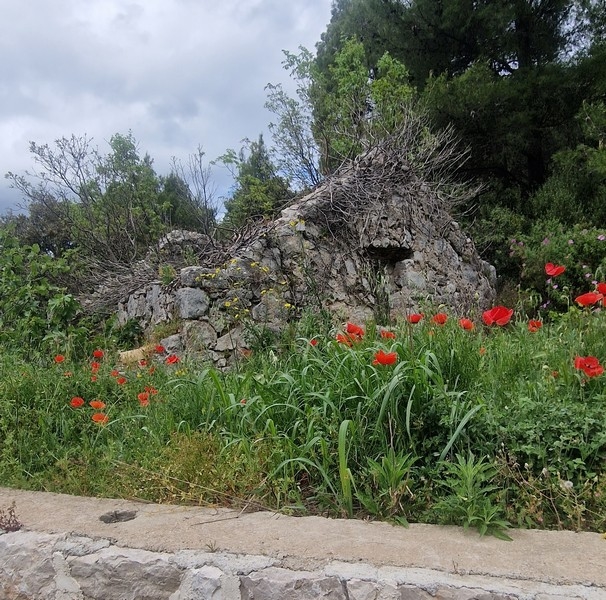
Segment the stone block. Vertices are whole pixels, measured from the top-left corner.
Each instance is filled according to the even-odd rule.
[[[203,317],[208,311],[210,304],[210,300],[207,294],[202,290],[195,288],[185,287],[177,290],[175,297],[175,303],[178,316],[183,319],[197,319]]]
[[[184,323],[181,334],[185,346],[189,352],[200,352],[205,350],[214,348],[217,341],[217,333],[212,325],[205,321],[188,321]]]
[[[0,535],[0,599],[5,600],[25,600],[50,597],[56,591],[55,580],[55,570],[52,559],[53,546],[58,536],[31,532],[21,531]]]
[[[82,557],[75,557],[68,560],[72,577],[78,582],[85,597],[91,600],[136,600],[142,598],[149,600],[165,600],[180,587],[182,572],[177,566],[169,562],[171,555],[136,549],[110,547],[93,554]]]
[[[328,577],[307,571],[294,571],[278,568],[270,568],[241,577],[242,598],[249,600],[317,600],[321,599],[330,600],[347,600],[347,594],[346,589],[339,579],[335,577]]]

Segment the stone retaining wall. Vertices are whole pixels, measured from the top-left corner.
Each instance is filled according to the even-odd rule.
[[[221,552],[186,550],[175,552],[156,552],[119,546],[110,539],[71,534],[53,534],[22,530],[0,535],[0,599],[8,600],[302,600],[323,598],[333,600],[428,600],[432,598],[443,600],[597,600],[606,598],[606,590],[589,584],[556,585],[538,581],[443,572],[431,569],[407,568],[335,561],[300,564],[288,557],[279,558],[257,555],[240,555]]]

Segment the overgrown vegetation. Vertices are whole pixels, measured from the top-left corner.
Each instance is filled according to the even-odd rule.
[[[509,241],[557,226],[571,240],[576,228],[603,228],[605,221],[606,52],[603,41],[606,28],[604,0],[563,0],[479,2],[416,0],[338,0],[333,3],[332,17],[314,53],[300,47],[299,53],[285,52],[284,65],[297,86],[292,97],[278,84],[268,84],[267,107],[275,119],[269,126],[274,146],[267,145],[261,135],[257,141],[246,140],[239,151],[231,149],[207,165],[201,147],[184,164],[176,160],[168,177],[155,174],[152,157],[141,156],[133,134],[114,134],[105,155],[86,137],[61,138],[52,145],[32,142],[30,148],[35,168],[24,174],[7,174],[28,203],[29,214],[7,216],[20,242],[57,256],[75,248],[93,276],[79,278],[80,289],[100,272],[107,274],[142,258],[150,245],[175,226],[202,232],[217,241],[232,237],[241,226],[272,217],[297,193],[310,189],[347,162],[376,146],[410,120],[424,123],[418,137],[430,146],[441,138],[458,139],[457,153],[468,156],[444,182],[444,171],[420,174],[429,183],[448,193],[448,183],[469,183],[476,192],[452,209],[486,260],[496,266],[502,289],[530,285],[523,266],[509,256]],[[222,203],[217,199],[210,168],[218,163],[231,169],[235,184]],[[417,171],[425,166],[414,158],[403,139],[402,155]],[[221,203],[226,208],[222,221],[216,223]]]
[[[184,164],[176,160],[169,176],[159,176],[130,133],[112,136],[105,155],[85,137],[61,138],[52,145],[31,143],[32,172],[6,175],[28,202],[29,214],[4,216],[0,231],[0,481],[9,485],[82,494],[117,495],[162,501],[241,505],[293,512],[456,524],[503,536],[507,526],[604,530],[606,510],[604,400],[606,240],[606,137],[604,0],[524,2],[338,0],[317,52],[285,53],[285,66],[298,85],[291,99],[278,84],[268,86],[268,108],[274,115],[272,149],[260,137],[238,152],[229,149],[218,161],[232,169],[235,183],[221,223],[210,167],[201,148]],[[364,152],[380,151],[389,141],[400,154],[397,170],[411,169],[440,206],[456,213],[500,276],[500,304],[514,307],[464,321],[428,305],[425,317],[393,323],[391,331],[351,324],[341,332],[324,313],[305,315],[281,334],[251,328],[252,354],[227,372],[162,353],[129,368],[117,362],[117,347],[142,343],[144,333],[134,320],[119,329],[95,303],[79,304],[78,295],[104,282],[105,310],[132,286],[152,277],[172,286],[181,266],[202,260],[191,250],[176,264],[165,261],[155,244],[175,226],[204,234],[206,259],[222,258],[253,234],[240,227],[274,216],[295,192],[309,189]],[[339,219],[381,203],[382,185],[393,173],[370,173],[371,185],[348,190],[324,217],[329,231],[347,231]]]
[[[603,311],[572,307],[549,325],[503,309],[489,313],[502,325],[492,324],[487,315],[471,315],[469,322],[427,313],[416,324],[406,320],[388,330],[349,324],[340,333],[326,321],[309,315],[278,337],[252,336],[253,352],[228,371],[181,360],[158,347],[154,358],[129,367],[118,364],[115,349],[101,339],[92,340],[87,361],[68,350],[42,353],[27,362],[15,352],[4,352],[0,364],[0,479],[7,485],[72,493],[144,498],[153,501],[257,507],[303,514],[381,518],[404,524],[411,521],[453,523],[505,537],[507,525],[601,531],[605,524],[606,436],[603,425],[604,375],[598,357],[606,356],[606,321]]]

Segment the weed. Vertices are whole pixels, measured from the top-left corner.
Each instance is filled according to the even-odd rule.
[[[384,520],[393,520],[404,525],[408,523],[405,516],[408,511],[406,505],[406,500],[414,498],[410,488],[412,468],[417,459],[409,453],[405,455],[397,454],[391,447],[386,455],[381,458],[380,462],[368,457],[368,466],[363,478],[367,483],[363,492],[358,492],[357,496],[364,507],[370,514]]]
[[[20,530],[23,525],[19,520],[16,515],[16,506],[14,501],[6,510],[0,508],[0,530],[4,530],[6,532],[14,532]]]
[[[463,329],[454,317],[441,324],[434,322],[429,315],[417,323],[404,322],[384,336],[373,324],[344,326],[339,333],[324,313],[309,313],[280,331],[259,330],[252,338],[253,354],[225,371],[183,359],[177,364],[166,364],[155,355],[129,366],[113,364],[118,351],[105,336],[106,346],[82,362],[70,348],[39,355],[34,361],[8,349],[0,357],[0,479],[8,485],[80,494],[115,495],[165,502],[264,507],[300,514],[310,513],[337,516],[370,516],[404,524],[409,521],[454,523],[504,537],[508,525],[593,530],[604,529],[606,434],[603,427],[604,375],[592,367],[591,376],[575,367],[575,356],[606,358],[606,312],[570,309],[569,316],[530,332],[525,321],[512,319],[506,326],[483,327],[476,315],[474,330]],[[376,361],[381,351],[390,361]],[[102,403],[102,414],[93,418]]]
[[[458,524],[466,528],[475,527],[481,535],[491,534],[502,539],[511,539],[505,532],[509,524],[503,517],[502,510],[495,501],[495,493],[499,488],[494,483],[497,472],[493,465],[487,462],[483,458],[477,459],[470,453],[467,458],[457,453],[456,462],[452,463],[448,462],[444,463],[446,474],[442,485],[448,490],[448,494],[436,503],[434,509],[441,522]]]

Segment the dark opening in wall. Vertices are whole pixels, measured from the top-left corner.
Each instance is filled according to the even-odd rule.
[[[403,260],[409,259],[413,257],[413,250],[407,247],[397,246],[377,247],[379,246],[370,246],[365,249],[366,256],[371,259],[380,261],[389,264],[394,264]]]

